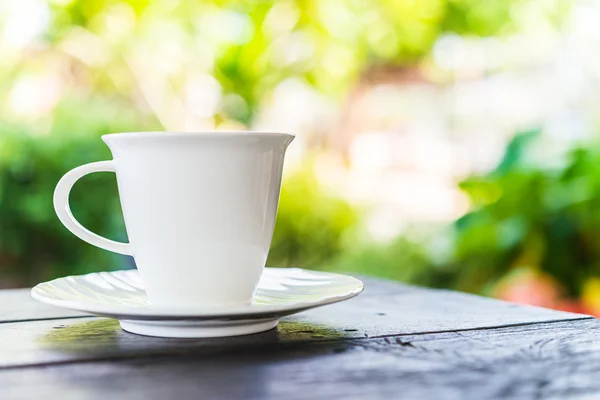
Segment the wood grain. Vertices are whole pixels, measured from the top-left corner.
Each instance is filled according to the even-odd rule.
[[[367,280],[365,293],[348,301],[312,310],[283,319],[278,330],[255,335],[218,339],[200,340],[163,339],[139,336],[122,331],[115,320],[94,317],[73,319],[43,320],[29,320],[21,322],[0,323],[0,368],[57,363],[189,353],[208,354],[219,354],[223,349],[236,348],[242,350],[252,346],[267,346],[288,342],[341,341],[356,338],[463,330],[552,321],[576,320],[590,317],[533,307],[521,306],[490,299],[448,291],[423,289],[380,280]],[[44,315],[53,315],[48,310],[44,310]],[[21,305],[29,299],[24,297]]]
[[[250,399],[437,399],[600,399],[600,321],[591,319],[513,327],[429,334],[392,336],[335,341],[286,342],[241,348],[224,348],[218,354],[188,353],[168,356],[72,364],[42,368],[11,369],[0,372],[0,386],[4,391],[2,399],[36,398],[40,396],[65,399],[95,399],[118,398],[122,399],[207,398]]]

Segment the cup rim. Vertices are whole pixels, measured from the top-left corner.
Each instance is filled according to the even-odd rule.
[[[127,132],[113,133],[102,135],[102,139],[131,138],[175,138],[226,137],[286,137],[291,139],[295,138],[295,135],[287,132],[257,131],[203,131],[191,132],[169,131],[141,131],[139,132]]]

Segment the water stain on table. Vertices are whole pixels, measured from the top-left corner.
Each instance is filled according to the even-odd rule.
[[[134,356],[154,356],[167,355],[171,356],[213,354],[218,353],[223,355],[241,351],[248,352],[257,351],[270,345],[292,346],[308,342],[344,339],[351,339],[363,334],[355,329],[340,329],[321,324],[316,324],[303,320],[285,319],[280,322],[278,328],[257,334],[231,337],[199,339],[183,339],[151,337],[132,334],[122,330],[117,320],[102,318],[94,318],[86,321],[58,322],[38,337],[37,342],[41,348],[60,354],[69,354],[79,360],[86,359],[122,358]]]

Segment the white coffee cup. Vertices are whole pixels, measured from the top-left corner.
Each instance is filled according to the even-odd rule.
[[[113,160],[90,163],[71,170],[58,182],[54,195],[54,208],[60,220],[74,235],[91,244],[110,251],[133,256],[145,286],[150,303],[159,308],[195,308],[235,306],[250,303],[264,268],[270,245],[277,211],[285,150],[295,137],[291,134],[259,132],[210,132],[204,133],[136,132],[104,135],[102,139],[113,153]],[[130,243],[120,243],[99,236],[84,228],[72,215],[68,202],[70,190],[76,181],[87,174],[101,171],[115,172],[126,227]]]

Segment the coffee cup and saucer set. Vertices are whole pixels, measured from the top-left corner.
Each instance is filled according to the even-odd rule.
[[[113,160],[90,163],[71,170],[57,184],[54,195],[54,207],[60,221],[77,237],[100,248],[133,257],[138,269],[64,277],[39,284],[30,291],[35,299],[52,305],[117,319],[125,331],[141,335],[180,338],[205,338],[250,334],[275,329],[281,317],[352,298],[363,290],[363,283],[351,276],[293,268],[265,268],[277,212],[285,151],[294,138],[291,134],[262,132],[213,132],[191,133],[163,132],[134,132],[104,135],[102,139],[112,151]],[[69,206],[69,193],[76,181],[91,172],[115,172],[129,243],[116,242],[99,236],[85,228],[74,218]]]

